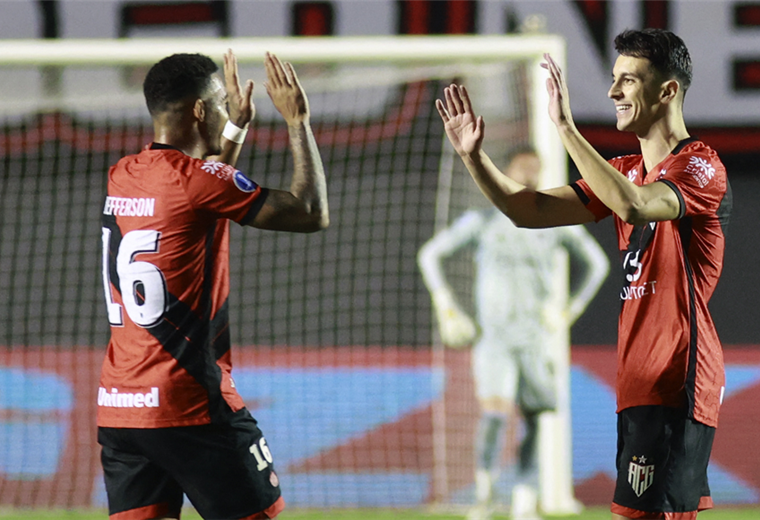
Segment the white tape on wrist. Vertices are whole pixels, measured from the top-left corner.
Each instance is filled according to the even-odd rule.
[[[225,126],[223,131],[222,136],[229,140],[238,144],[242,144],[245,140],[248,130],[239,128],[235,124],[228,120]]]

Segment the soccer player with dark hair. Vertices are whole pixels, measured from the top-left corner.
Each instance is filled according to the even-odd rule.
[[[568,186],[536,192],[504,176],[481,149],[485,128],[482,116],[476,117],[465,88],[453,85],[445,89],[445,102],[436,101],[449,138],[483,193],[519,226],[538,228],[587,223],[614,216],[622,265],[621,311],[619,320],[617,393],[618,411],[618,475],[612,507],[613,519],[695,519],[698,511],[712,507],[707,478],[707,467],[724,390],[722,348],[707,306],[722,271],[726,228],[732,202],[726,171],[715,151],[687,132],[683,115],[683,98],[691,80],[691,60],[683,40],[666,30],[647,29],[620,33],[614,42],[618,51],[608,95],[614,103],[618,130],[636,133],[642,154],[604,160],[580,134],[571,115],[568,91],[562,71],[548,54],[543,65],[548,71],[549,114],[583,179]]]
[[[231,374],[229,319],[229,221],[264,229],[313,233],[329,224],[325,177],[319,153],[310,126],[309,103],[292,66],[267,53],[265,60],[267,93],[287,124],[294,167],[289,190],[263,188],[234,167],[255,108],[252,102],[253,81],[240,85],[235,55],[230,51],[224,55],[224,83],[210,57],[177,53],[156,63],[145,77],[144,92],[154,127],[154,142],[137,154],[125,157],[109,170],[107,195],[103,211],[103,278],[111,337],[103,365],[98,396],[98,435],[111,519],[179,518],[184,492],[203,518],[224,519],[275,518],[284,506],[270,448],[236,389]]]

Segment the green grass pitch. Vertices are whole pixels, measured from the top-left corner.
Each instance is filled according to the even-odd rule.
[[[284,512],[277,518],[283,520],[424,520],[461,520],[465,517],[460,515],[429,513],[421,510],[407,509],[361,509],[307,510],[292,509]],[[102,520],[107,518],[106,511],[99,510],[0,510],[0,520]],[[720,507],[699,514],[699,520],[757,520],[760,516],[760,508],[735,508]],[[578,516],[548,517],[546,519],[601,520],[610,520],[610,511],[604,507],[589,508]],[[182,520],[197,520],[201,517],[191,509],[182,514]],[[496,516],[496,520],[508,520],[509,516]]]

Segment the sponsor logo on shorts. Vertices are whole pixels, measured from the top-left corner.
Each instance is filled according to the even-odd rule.
[[[278,487],[279,485],[279,479],[275,472],[273,471],[272,471],[269,478],[270,482],[273,487]]]
[[[634,456],[632,461],[629,463],[628,474],[628,482],[630,483],[635,494],[639,497],[650,487],[653,482],[654,476],[655,466],[651,464],[647,465],[647,460],[645,456]]]
[[[98,406],[107,407],[132,408],[155,407],[159,407],[159,389],[156,387],[152,387],[149,392],[142,393],[136,392],[119,392],[117,388],[112,388],[110,393],[105,388],[101,387],[98,390],[98,398],[97,402]]]

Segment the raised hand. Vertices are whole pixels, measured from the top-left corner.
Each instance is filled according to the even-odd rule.
[[[444,89],[445,105],[440,99],[436,99],[436,107],[443,121],[446,135],[459,155],[467,155],[479,151],[484,137],[484,124],[482,116],[475,117],[467,91],[464,86],[452,85]]]
[[[310,114],[308,99],[300,83],[291,63],[287,62],[283,63],[273,54],[266,52],[265,67],[268,79],[265,85],[268,94],[274,105],[289,125],[304,122],[308,122]]]
[[[569,100],[569,94],[566,81],[560,68],[547,52],[544,56],[545,62],[540,65],[549,71],[549,76],[546,81],[547,90],[550,98],[549,105],[549,115],[552,121],[558,126],[567,125],[574,126]]]
[[[224,71],[225,83],[229,116],[231,122],[240,128],[246,128],[255,115],[255,106],[252,100],[252,94],[255,82],[247,79],[244,90],[241,86],[238,71],[238,65],[236,56],[230,48],[224,55]]]

